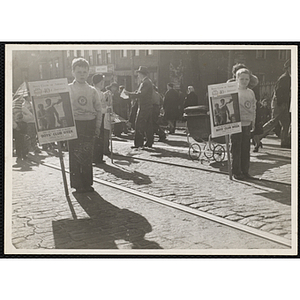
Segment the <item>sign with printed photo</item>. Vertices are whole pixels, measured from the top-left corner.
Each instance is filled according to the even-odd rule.
[[[208,86],[209,103],[210,113],[211,133],[213,138],[227,135],[240,132],[242,131],[240,116],[239,104],[238,93],[238,87],[236,82],[235,82],[221,84],[211,85]]]
[[[32,98],[33,107],[38,139],[41,145],[54,142],[76,139],[77,135],[75,123],[70,99],[68,83],[66,78],[61,79],[57,79],[33,82],[28,82],[30,94]]]

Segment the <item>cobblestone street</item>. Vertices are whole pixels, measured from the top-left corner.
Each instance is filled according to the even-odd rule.
[[[75,193],[70,195],[69,204],[64,194],[61,172],[39,164],[44,163],[55,166],[60,166],[58,157],[43,152],[40,156],[32,156],[32,163],[22,168],[13,168],[12,239],[13,245],[18,249],[234,249],[252,249],[285,248],[285,247],[222,225],[171,208],[95,183],[95,193],[80,195]],[[284,184],[257,180],[243,181],[229,180],[229,176],[215,171],[227,171],[226,163],[210,163],[206,161],[192,161],[188,156],[188,149],[183,135],[168,136],[166,143],[155,143],[154,148],[148,151],[129,149],[133,142],[129,139],[113,139],[114,164],[106,157],[106,164],[94,167],[94,177],[126,187],[226,219],[291,240],[291,186]],[[290,151],[277,148],[278,141],[272,137],[267,139],[262,150],[251,157],[251,174],[258,177],[290,183]],[[68,155],[66,151],[63,157],[68,170]]]

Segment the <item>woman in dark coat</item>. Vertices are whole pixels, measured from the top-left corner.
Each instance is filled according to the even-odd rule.
[[[198,104],[198,98],[196,94],[195,95],[194,87],[192,86],[188,86],[188,93],[186,97],[185,98],[184,104],[184,108],[191,106],[197,106]]]
[[[164,112],[165,112],[164,116],[167,121],[168,121],[169,131],[171,134],[175,132],[176,125],[176,121],[179,117],[179,112],[180,102],[179,95],[177,91],[173,89],[173,85],[172,83],[168,83],[167,88],[168,89],[165,95],[163,106]]]

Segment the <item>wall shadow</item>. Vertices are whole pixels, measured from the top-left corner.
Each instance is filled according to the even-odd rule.
[[[152,231],[151,224],[142,216],[127,209],[121,209],[105,200],[96,192],[91,193],[79,194],[75,192],[73,195],[81,206],[89,216],[91,218],[73,220],[67,219],[55,221],[52,222],[55,245],[55,249],[162,249],[158,243],[151,241],[145,240],[145,234]]]

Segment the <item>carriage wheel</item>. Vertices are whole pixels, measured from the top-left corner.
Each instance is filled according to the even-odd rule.
[[[220,162],[224,160],[225,156],[225,149],[222,145],[218,144],[214,147],[213,153],[213,157],[216,162]]]
[[[203,149],[205,157],[210,160],[212,157],[213,159],[213,147],[212,143],[210,148],[209,143],[205,143],[204,147],[204,151]]]
[[[199,145],[195,143],[193,144],[191,144],[189,148],[189,155],[192,160],[194,160],[199,159],[199,158],[201,154],[201,149],[200,145]]]

